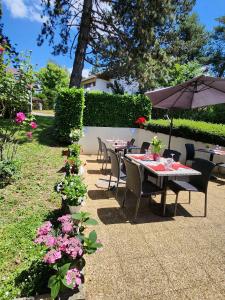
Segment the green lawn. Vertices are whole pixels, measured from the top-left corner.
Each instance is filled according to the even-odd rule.
[[[62,167],[64,159],[61,155],[62,148],[58,147],[54,142],[52,133],[53,127],[53,118],[45,117],[37,117],[38,128],[35,132],[32,142],[27,141],[19,146],[18,157],[22,163],[21,178],[12,184],[0,190],[0,237],[0,300],[13,299],[16,295],[20,295],[22,289],[22,285],[18,283],[18,277],[22,271],[28,270],[34,261],[40,260],[40,254],[33,242],[37,228],[45,219],[50,212],[60,207],[60,201],[59,197],[53,190],[54,184],[62,174],[56,172]],[[29,281],[28,277],[25,282]]]

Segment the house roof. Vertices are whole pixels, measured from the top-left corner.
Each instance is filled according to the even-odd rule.
[[[102,79],[108,81],[111,79],[110,77],[103,73],[96,73],[98,74],[93,74],[87,77],[88,78],[83,78],[81,82],[84,83],[87,81],[90,81],[92,79],[98,79],[96,78]]]

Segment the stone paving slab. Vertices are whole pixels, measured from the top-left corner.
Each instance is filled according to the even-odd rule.
[[[106,191],[108,176],[100,172],[101,164],[96,162],[96,155],[85,155],[81,157],[87,162],[86,180],[89,190],[89,198],[85,207],[100,224],[95,228],[105,248],[94,255],[87,257],[86,282],[86,299],[95,300],[126,300],[139,299],[164,300],[188,299],[195,300],[209,300],[225,299],[225,179],[221,178],[217,181],[209,183],[208,202],[208,214],[207,218],[202,217],[204,208],[204,196],[197,193],[193,194],[191,204],[188,203],[188,193],[180,193],[177,217],[173,218],[173,212],[175,197],[172,192],[168,190],[168,208],[166,217],[160,217],[157,205],[160,201],[160,197],[155,197],[152,206],[147,198],[142,200],[136,224],[132,222],[136,203],[136,199],[130,194],[128,195],[126,207],[121,209],[124,188],[120,187],[117,200],[114,193],[110,191]],[[106,185],[99,185],[100,178]]]

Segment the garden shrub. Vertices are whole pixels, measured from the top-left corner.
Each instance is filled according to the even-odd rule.
[[[219,124],[208,123],[201,121],[196,121],[184,119],[174,119],[174,123],[172,133],[173,136],[186,138],[207,143],[216,144],[223,146],[225,146],[225,125]],[[169,128],[170,126],[167,120],[160,119],[158,120],[151,120],[148,125],[147,129],[152,131],[162,133],[169,134]]]
[[[127,94],[123,95],[113,94],[98,92],[89,92],[85,94],[84,125],[89,126],[116,127],[133,127],[136,119],[141,116],[144,116],[148,119],[151,113],[151,104],[150,99],[143,95],[129,95]]]
[[[70,134],[72,129],[82,129],[83,120],[84,98],[84,93],[83,89],[69,88],[61,88],[59,91],[56,102],[55,111],[55,124],[57,137],[60,142],[69,143],[70,139]]]

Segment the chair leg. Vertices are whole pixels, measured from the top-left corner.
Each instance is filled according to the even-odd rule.
[[[110,188],[111,182],[111,178],[112,176],[110,172],[110,177],[108,187],[108,191]]]
[[[125,204],[127,193],[127,191],[129,190],[125,189],[124,198],[123,197],[122,207],[126,206],[125,205]]]
[[[138,210],[140,205],[140,201],[141,197],[139,197],[137,201],[137,203],[135,213],[134,220],[136,220],[138,212]]]
[[[104,159],[102,163],[102,168],[100,169],[104,170],[104,166],[105,162]]]
[[[117,199],[118,192],[118,188],[119,182],[120,179],[118,177],[117,181],[116,190],[115,198]]]
[[[189,205],[191,202],[191,192],[189,190]]]
[[[204,217],[208,216],[207,215],[207,193],[205,193],[205,204],[204,213]]]
[[[174,210],[174,216],[176,216],[177,207],[178,199],[178,192],[176,195],[175,205]]]
[[[99,150],[98,148],[97,158],[97,162],[98,160],[100,151]]]

